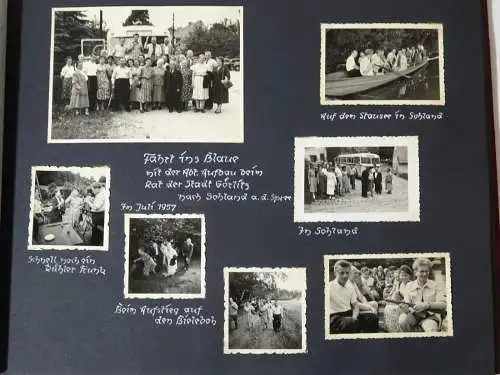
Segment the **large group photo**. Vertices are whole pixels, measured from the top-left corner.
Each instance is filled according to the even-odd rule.
[[[451,309],[451,282],[449,253],[421,253],[419,254],[406,254],[325,256],[325,339],[360,338],[385,338],[408,337],[453,336]]]
[[[90,250],[108,250],[109,193],[110,185],[110,171],[108,167],[40,167],[32,167],[31,209],[30,213],[29,240],[29,249]]]
[[[169,214],[161,215],[125,214],[125,230],[126,236],[125,257],[124,297],[129,298],[205,298],[205,216],[200,214]]]
[[[245,354],[278,353],[282,354],[301,353],[306,353],[306,268],[224,268],[225,298],[224,352],[228,354],[240,353]]]
[[[321,103],[325,105],[338,104],[390,104],[445,105],[444,74],[443,34],[443,24],[389,24],[321,24]]]
[[[121,7],[55,8],[52,14],[52,36],[48,143],[96,142],[220,142],[243,143],[243,54],[242,37],[243,8],[237,6]]]
[[[358,138],[296,138],[295,172],[295,207],[297,220],[314,221],[345,221],[349,220],[369,221],[418,220],[419,215],[418,158],[418,147],[416,137],[368,137]]]

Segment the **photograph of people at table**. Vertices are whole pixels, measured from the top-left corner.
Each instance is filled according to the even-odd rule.
[[[205,217],[200,214],[155,215],[132,214],[125,214],[126,249],[125,276],[124,294],[126,298],[204,298],[205,294]]]
[[[331,339],[355,336],[370,338],[415,336],[452,336],[451,311],[450,266],[448,253],[433,253],[431,254],[412,254],[356,256],[325,256],[325,309],[327,313],[325,320],[326,338]]]
[[[304,268],[225,268],[226,296],[225,343],[225,353],[296,353],[305,352],[306,346],[305,313],[306,273]]]
[[[109,199],[109,186],[110,172],[108,167],[32,167],[32,197],[29,248],[36,249],[74,249],[107,250]]]
[[[444,94],[442,38],[442,25],[438,24],[322,24],[322,104],[355,104],[364,102],[368,104],[444,104]]]
[[[132,7],[115,7],[94,7],[75,10],[68,8],[55,9],[53,13],[53,31],[51,102],[49,141],[64,142],[83,140],[97,142],[101,141],[168,142],[174,141],[223,142],[243,142],[243,92],[241,52],[242,8],[236,6]]]

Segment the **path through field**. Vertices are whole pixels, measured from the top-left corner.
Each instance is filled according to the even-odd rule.
[[[266,329],[262,324],[259,315],[252,315],[254,327],[248,327],[248,323],[242,313],[238,319],[239,325],[238,329],[231,329],[229,333],[229,349],[302,349],[302,336],[301,301],[297,300],[290,301],[280,301],[279,304],[283,307],[284,313],[280,332],[275,332],[272,327],[272,322]]]

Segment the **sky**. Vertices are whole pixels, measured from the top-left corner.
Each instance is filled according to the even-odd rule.
[[[290,269],[283,271],[287,276],[285,280],[284,280],[276,276],[276,283],[278,288],[293,291],[300,291],[305,290],[306,286],[305,269]]]
[[[215,22],[221,21],[227,18],[233,21],[239,20],[239,12],[240,8],[235,6],[230,7],[216,6],[173,6],[169,7],[165,6],[151,7],[131,7],[122,6],[118,7],[104,7],[100,8],[96,7],[82,9],[87,13],[89,20],[99,16],[99,11],[103,10],[103,18],[109,27],[121,27],[123,22],[130,14],[132,10],[141,10],[145,9],[149,10],[150,21],[155,26],[161,26],[170,27],[172,22],[172,14],[175,13],[175,22],[176,28],[185,26],[190,22],[194,22],[200,20],[207,24],[211,24]]]
[[[100,177],[105,176],[103,177],[107,176],[107,170],[106,168],[96,167],[85,167],[81,168],[75,169],[75,172],[79,174],[81,176],[85,178],[89,178],[89,180],[92,176],[96,182]]]

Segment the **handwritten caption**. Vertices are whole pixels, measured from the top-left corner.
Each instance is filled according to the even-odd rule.
[[[369,112],[365,111],[359,112],[349,112],[345,111],[333,112],[324,112],[320,114],[320,119],[324,121],[367,120],[416,120],[414,121],[431,120],[438,121],[444,118],[443,112],[422,112],[397,110],[392,112],[381,112],[383,111]]]
[[[253,185],[256,180],[264,176],[264,171],[257,164],[249,165],[243,163],[238,155],[226,155],[210,152],[201,155],[191,154],[184,151],[177,154],[144,153],[143,160],[145,177],[144,188],[148,190],[166,190],[174,191],[178,202],[200,201],[231,202],[259,201],[268,202],[274,204],[292,202],[292,196],[269,192],[254,192]],[[133,203],[121,202],[121,211],[175,211],[177,203],[153,202]]]
[[[317,226],[314,228],[307,228],[303,226],[298,226],[298,235],[305,237],[348,237],[357,236],[359,232],[359,227],[345,228],[340,228],[328,226]]]
[[[61,275],[66,274],[74,274],[85,275],[102,276],[106,276],[106,269],[102,265],[98,265],[95,259],[90,256],[76,256],[68,257],[56,255],[45,256],[35,255],[28,255],[28,263],[40,267],[45,272],[57,274]]]
[[[136,305],[128,303],[124,304],[120,302],[116,306],[114,312],[115,315],[126,316],[135,316],[148,317],[152,320],[154,325],[159,326],[214,326],[218,323],[213,315],[208,316],[204,315],[203,306],[191,307],[179,307],[171,304],[150,306],[146,305]]]

